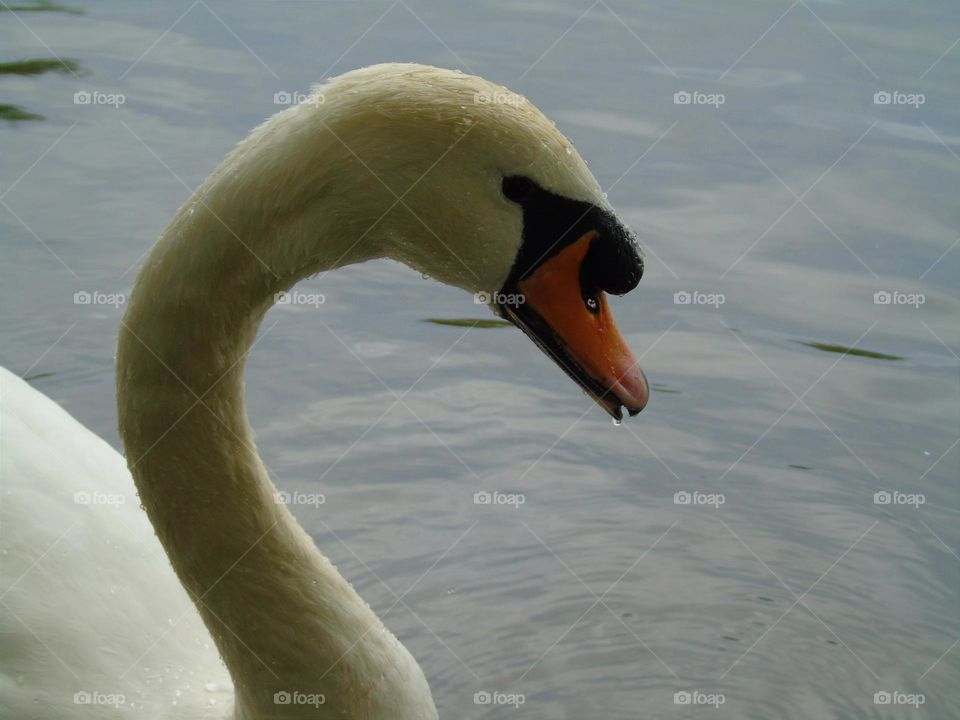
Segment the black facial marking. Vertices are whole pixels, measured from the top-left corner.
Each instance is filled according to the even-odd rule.
[[[643,260],[634,236],[607,211],[589,203],[564,197],[544,189],[528,178],[521,176],[510,176],[503,179],[502,190],[506,198],[520,205],[523,211],[523,229],[522,244],[505,287],[514,287],[533,272],[544,262],[589,232],[594,230],[598,235],[592,242],[582,265],[580,280],[585,302],[600,291],[621,295],[635,288],[643,273]]]
[[[510,176],[503,179],[502,190],[505,197],[514,202],[520,203],[525,199],[534,188],[532,181],[525,177],[521,176]]]

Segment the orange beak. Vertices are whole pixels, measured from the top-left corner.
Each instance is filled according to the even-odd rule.
[[[583,263],[592,242],[599,234],[591,230],[546,261],[531,274],[517,283],[522,302],[501,306],[507,317],[517,325],[615,419],[620,420],[624,406],[632,416],[638,413],[647,405],[649,390],[646,379],[615,323],[604,293],[583,287]]]

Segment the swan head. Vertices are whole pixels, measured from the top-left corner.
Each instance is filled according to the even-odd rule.
[[[289,160],[303,165],[301,191],[342,200],[324,203],[323,215],[337,218],[349,237],[362,236],[370,256],[388,256],[440,281],[463,289],[520,328],[615,419],[643,410],[649,395],[646,379],[615,324],[606,295],[621,295],[635,288],[643,273],[642,254],[633,234],[620,222],[588,167],[567,138],[528,100],[482,78],[422,65],[388,64],[352,71],[315,88],[310,100],[288,111],[292,131],[300,137],[326,138],[313,154],[301,142]],[[337,173],[325,176],[319,168],[333,166]],[[346,263],[367,257],[348,257]]]

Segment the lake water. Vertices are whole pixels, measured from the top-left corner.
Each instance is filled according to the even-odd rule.
[[[957,555],[960,376],[958,324],[960,132],[960,6],[953,2],[576,2],[399,2],[70,2],[84,13],[0,11],[0,60],[62,56],[80,64],[76,72],[0,76],[0,99],[46,119],[0,123],[0,246],[3,251],[0,359],[117,447],[113,393],[114,344],[121,307],[74,304],[74,292],[126,293],[145,252],[181,202],[250,128],[277,109],[275,92],[301,92],[325,77],[370,63],[399,60],[455,67],[504,83],[537,104],[573,141],[647,251],[647,272],[638,289],[612,305],[655,390],[646,412],[618,427],[515,329],[435,325],[426,318],[487,318],[471,298],[388,261],[343,269],[300,286],[327,298],[322,308],[275,308],[268,315],[247,372],[250,411],[264,459],[283,490],[325,494],[325,505],[295,507],[299,519],[425,667],[442,717],[611,718],[959,717],[960,559]],[[475,692],[522,693],[523,707],[476,704]],[[482,491],[523,494],[520,506],[475,504]],[[77,91],[99,99],[75,104]]]

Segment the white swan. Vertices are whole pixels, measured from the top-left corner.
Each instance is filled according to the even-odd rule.
[[[437,716],[428,686],[417,663],[313,543],[284,505],[274,502],[274,488],[255,451],[244,409],[242,375],[245,357],[261,319],[277,295],[312,273],[378,257],[391,257],[448,284],[486,295],[492,308],[522,328],[615,417],[642,409],[648,394],[645,380],[613,323],[603,292],[628,292],[640,278],[642,263],[634,239],[615,218],[594,178],[566,139],[531,104],[480,78],[418,65],[382,65],[351,72],[317,88],[314,100],[275,115],[245,139],[182,207],[155,246],[140,273],[119,333],[117,380],[119,419],[126,460],[43,395],[9,372],[0,372],[2,463],[2,583],[0,595],[0,717],[9,718],[261,718],[427,719]]]

